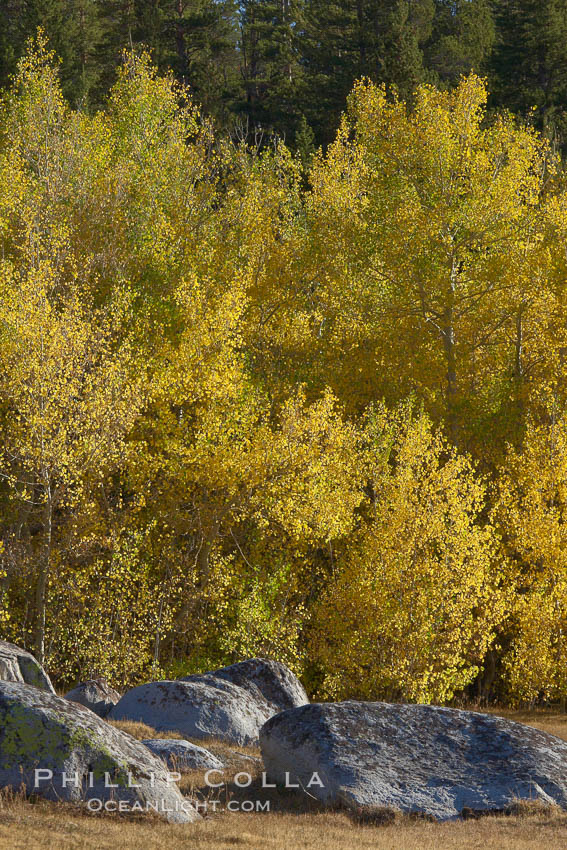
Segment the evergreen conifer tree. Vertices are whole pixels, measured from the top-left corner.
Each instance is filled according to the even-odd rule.
[[[496,34],[493,10],[494,4],[489,0],[435,0],[435,15],[431,37],[425,49],[425,61],[436,82],[449,85],[457,84],[460,77],[472,72],[485,73],[495,44]]]
[[[303,24],[303,0],[246,0],[242,5],[241,34],[241,66],[245,89],[244,98],[241,109],[254,125],[258,125],[277,132],[288,140],[293,139],[301,117],[299,98],[301,90],[301,62],[298,50],[298,36]]]
[[[29,40],[41,28],[47,38],[50,48],[54,50],[61,63],[61,80],[63,93],[73,105],[88,106],[93,99],[98,100],[102,81],[104,77],[104,64],[102,60],[102,46],[107,35],[107,24],[104,8],[98,0],[8,0],[0,6],[0,85],[6,86]]]
[[[430,38],[435,10],[433,0],[417,0],[411,3],[406,0],[347,0],[343,2],[327,2],[323,0],[310,0],[307,5],[306,24],[302,39],[302,57],[305,67],[304,109],[320,143],[332,140],[341,113],[345,108],[346,100],[355,80],[364,76],[397,89],[402,96],[409,97],[419,83],[427,78],[423,60],[423,47]]]
[[[492,82],[493,102],[496,107],[504,107],[525,116],[533,109],[537,126],[553,137],[565,138],[567,127],[567,0],[501,0],[497,5],[498,42],[492,64],[493,75]]]

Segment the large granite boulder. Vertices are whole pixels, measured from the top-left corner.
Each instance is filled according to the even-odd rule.
[[[253,658],[204,674],[209,678],[226,680],[250,692],[258,702],[265,701],[272,714],[288,709],[303,705],[309,702],[305,689],[295,674],[284,664],[271,660],[260,658]],[[192,676],[187,676],[180,681],[192,681],[198,677]]]
[[[171,771],[206,770],[222,770],[225,766],[219,759],[206,749],[184,740],[176,739],[148,739],[142,741],[154,754],[163,760]]]
[[[55,693],[52,683],[43,668],[31,653],[11,643],[4,641],[0,641],[0,681],[17,682],[33,686],[47,691],[53,694]]]
[[[53,800],[86,801],[91,811],[99,811],[105,803],[125,812],[156,812],[171,822],[192,822],[201,818],[190,803],[183,797],[161,761],[140,742],[106,723],[85,707],[21,683],[0,682],[0,787],[25,788],[27,793],[39,794]]]
[[[192,677],[190,681],[158,681],[139,686],[127,692],[109,713],[108,719],[140,721],[161,732],[174,731],[191,738],[203,739],[214,737],[239,745],[257,744],[259,729],[273,713],[264,700],[257,699],[246,690],[222,679],[213,679],[205,675]]]
[[[105,718],[114,705],[121,699],[120,694],[108,685],[108,683],[103,679],[98,678],[85,681],[79,684],[65,695],[66,699],[76,702],[88,708],[100,717]]]
[[[285,711],[269,719],[260,731],[260,743],[268,777],[277,782],[297,783],[324,802],[331,804],[342,803],[355,808],[382,807],[430,815],[438,819],[452,819],[463,812],[502,811],[518,799],[535,800],[567,808],[567,742],[532,728],[491,715],[420,705],[397,705],[348,701],[335,704],[313,704]]]

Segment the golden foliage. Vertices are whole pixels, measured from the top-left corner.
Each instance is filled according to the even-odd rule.
[[[33,646],[62,684],[97,673],[123,686],[153,676],[195,671],[260,653],[286,660],[321,695],[446,701],[481,679],[486,653],[497,653],[505,689],[512,700],[566,697],[564,631],[567,612],[563,479],[566,462],[564,369],[567,194],[563,173],[547,142],[508,117],[488,117],[486,84],[473,74],[450,93],[421,86],[412,109],[367,81],[358,82],[334,144],[313,158],[308,189],[302,163],[279,141],[259,151],[218,138],[182,86],[158,75],[146,55],[126,55],[105,111],[92,115],[70,109],[61,95],[54,60],[40,32],[1,105],[0,146],[0,622],[4,636]]]
[[[485,488],[468,460],[452,451],[424,414],[414,415],[406,407],[393,417],[382,410],[371,416],[367,428],[366,459],[372,502],[359,529],[347,547],[318,609],[315,652],[327,674],[323,686],[325,696],[357,695],[372,699],[377,693],[391,699],[442,702],[474,680],[504,612],[500,590],[501,576],[495,567],[496,542],[492,528],[481,522],[480,516],[485,503]]]

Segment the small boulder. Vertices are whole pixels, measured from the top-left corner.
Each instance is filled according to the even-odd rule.
[[[148,739],[142,741],[153,753],[164,761],[169,769],[173,771],[194,770],[221,770],[225,767],[222,762],[209,751],[185,740],[173,739]]]
[[[258,700],[259,697],[266,701],[272,714],[309,703],[307,695],[303,686],[295,674],[284,664],[276,661],[260,658],[253,658],[213,671],[202,674],[213,679],[223,679],[247,690]],[[190,681],[200,678],[192,675],[182,678],[181,681]]]
[[[103,679],[98,678],[85,681],[79,684],[65,695],[66,699],[76,702],[88,708],[100,717],[105,718],[111,709],[121,698],[119,693],[109,686],[107,682]]]
[[[11,643],[4,641],[0,641],[0,681],[17,682],[43,689],[53,694],[55,693],[52,683],[43,668],[31,653]]]
[[[106,803],[123,812],[156,812],[170,822],[183,823],[192,822],[201,819],[189,800],[185,799],[169,776],[162,761],[140,742],[106,723],[88,709],[78,704],[20,683],[0,682],[0,787],[25,788],[26,792],[38,794],[53,800],[88,801],[92,811],[98,811]]]
[[[203,739],[214,737],[239,745],[257,744],[259,729],[272,713],[264,699],[255,699],[248,691],[222,679],[212,679],[206,676],[193,676],[190,681],[162,681],[145,684],[132,689],[125,694],[108,715],[108,719],[140,721],[160,732],[174,731],[191,738]]]
[[[532,728],[491,715],[422,705],[396,705],[349,701],[335,704],[313,704],[288,710],[270,718],[260,731],[260,743],[268,778],[279,783],[297,782],[311,794],[328,804],[343,804],[360,809],[377,807],[427,815],[442,820],[454,818],[465,812],[503,811],[517,800],[538,800],[547,805],[567,806],[567,742]]]

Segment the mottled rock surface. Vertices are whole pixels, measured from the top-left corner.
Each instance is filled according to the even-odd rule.
[[[335,704],[313,704],[288,710],[271,718],[260,731],[260,743],[268,777],[283,784],[286,772],[306,788],[315,771],[325,787],[311,783],[309,792],[328,804],[341,802],[354,807],[378,806],[428,814],[440,819],[456,818],[465,808],[475,811],[501,811],[518,799],[537,800],[567,808],[567,743],[541,731],[491,715],[420,705],[396,705],[348,701]]]
[[[66,699],[76,702],[88,708],[102,718],[106,717],[113,706],[119,701],[121,697],[119,693],[109,686],[105,680],[99,678],[88,680],[79,684],[65,695]]]
[[[176,731],[189,737],[203,739],[214,737],[240,745],[257,744],[260,728],[267,719],[284,709],[302,705],[309,701],[299,679],[286,666],[278,662],[256,658],[203,674],[194,674],[175,681],[155,682],[140,686],[126,693],[108,715],[110,719],[141,721],[161,732]]]
[[[206,749],[184,740],[176,739],[148,739],[141,742],[155,754],[162,759],[171,771],[194,770],[221,770],[225,767],[219,759]]]
[[[0,681],[17,682],[33,686],[48,691],[54,695],[55,691],[49,678],[43,668],[31,653],[11,643],[4,641],[0,641]]]
[[[175,783],[169,781],[164,764],[139,741],[107,724],[88,709],[78,704],[20,683],[0,682],[0,787],[12,786],[17,789],[24,785],[28,793],[34,792],[53,800],[121,801],[127,811],[141,812],[154,811],[172,822],[192,822],[201,818],[188,801],[184,799]]]
[[[309,702],[305,689],[295,674],[284,664],[271,660],[260,658],[254,658],[203,674],[214,679],[223,679],[247,690],[258,701],[264,700],[268,705],[271,714],[303,705]],[[190,681],[195,680],[196,676],[187,676],[180,681]]]
[[[212,679],[206,675],[192,677],[190,681],[162,681],[145,684],[128,691],[108,714],[108,719],[140,721],[161,732],[174,731],[191,738],[203,739],[214,737],[240,745],[249,745],[257,742],[259,729],[272,713],[264,699],[260,702],[244,689],[222,679]]]

